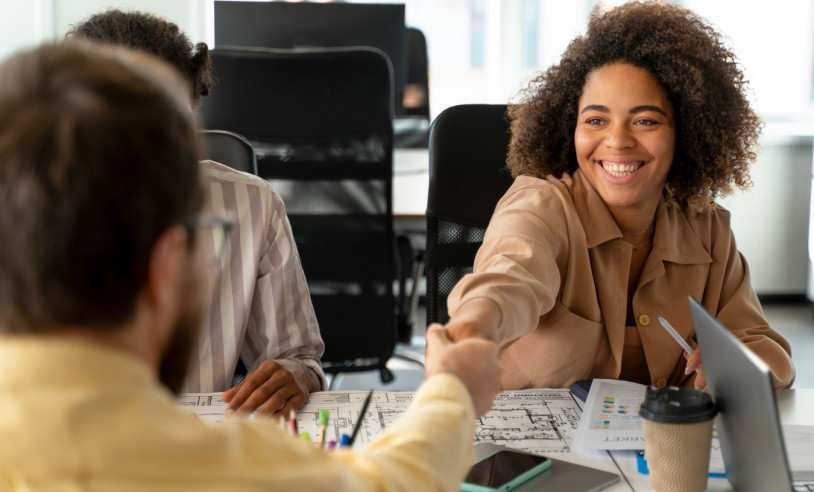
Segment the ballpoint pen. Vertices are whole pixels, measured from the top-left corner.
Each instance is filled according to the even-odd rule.
[[[366,398],[361,409],[359,417],[355,425],[352,433],[349,439],[348,446],[352,446],[359,431],[361,427],[364,417],[373,395],[373,389],[371,389]]]
[[[658,316],[658,320],[664,328],[681,346],[689,355],[693,355],[694,351],[689,345],[676,331],[670,324],[667,320],[660,316]]]

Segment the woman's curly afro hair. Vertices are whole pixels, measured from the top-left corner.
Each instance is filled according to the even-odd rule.
[[[202,42],[193,45],[189,38],[173,23],[153,15],[140,12],[128,12],[112,9],[92,16],[69,30],[66,37],[78,37],[131,48],[147,52],[167,62],[187,77],[191,83],[191,98],[196,105],[202,97],[208,95],[213,83],[211,72],[211,60],[207,44]]]
[[[522,174],[539,177],[574,172],[578,167],[574,145],[574,135],[578,114],[578,104],[586,78],[590,72],[612,63],[625,62],[644,69],[654,75],[664,88],[675,109],[676,147],[673,163],[668,175],[665,196],[668,200],[700,210],[709,208],[715,198],[732,192],[733,184],[740,188],[750,187],[749,167],[756,157],[754,150],[762,125],[760,118],[750,107],[746,97],[746,82],[733,54],[725,47],[720,35],[702,19],[690,11],[674,5],[647,1],[629,3],[605,12],[597,7],[592,11],[586,35],[575,38],[569,45],[560,62],[538,75],[522,93],[520,104],[510,106],[509,115],[512,120],[512,136],[507,163],[514,177]]]

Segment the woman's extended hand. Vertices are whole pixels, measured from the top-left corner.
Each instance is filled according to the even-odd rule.
[[[452,321],[445,326],[436,323],[430,326],[440,327],[446,331],[446,336],[451,340],[455,342],[461,341],[468,338],[485,338],[482,334],[476,323],[464,321],[460,322]]]
[[[492,405],[494,398],[501,390],[501,379],[503,368],[498,357],[499,353],[497,345],[493,342],[479,338],[470,338],[456,343],[449,339],[443,327],[439,324],[434,324],[427,329],[427,355],[425,364],[427,377],[440,373],[446,372],[458,377],[470,393],[474,407],[476,416],[480,416],[488,412]]]
[[[486,298],[474,298],[461,305],[450,321],[443,327],[449,339],[456,342],[469,338],[479,338],[498,342],[498,327],[501,321],[501,313],[496,303]]]

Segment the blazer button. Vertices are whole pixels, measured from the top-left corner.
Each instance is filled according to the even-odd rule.
[[[641,326],[648,326],[650,323],[650,318],[647,314],[643,314],[638,317],[638,321]]]
[[[667,380],[664,378],[659,378],[654,384],[658,389],[666,387],[667,383]]]

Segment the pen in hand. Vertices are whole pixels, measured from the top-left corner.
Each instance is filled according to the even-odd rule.
[[[667,320],[660,316],[658,316],[658,320],[664,328],[681,346],[687,354],[689,354],[687,366],[684,374],[689,374],[693,372],[702,365],[693,358],[694,351],[690,346],[676,331]]]
[[[690,346],[675,330],[669,323],[667,320],[660,316],[658,316],[658,320],[664,328],[681,346],[688,354],[693,355],[694,351]]]

